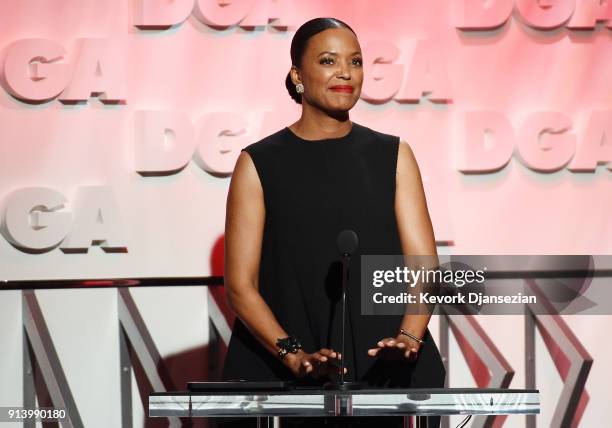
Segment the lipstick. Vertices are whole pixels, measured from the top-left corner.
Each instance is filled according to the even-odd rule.
[[[354,92],[353,91],[353,87],[348,85],[337,85],[330,88],[330,89],[337,92],[350,93]]]

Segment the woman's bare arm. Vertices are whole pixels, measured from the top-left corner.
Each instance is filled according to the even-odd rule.
[[[417,269],[421,266],[432,269],[438,267],[437,249],[419,169],[413,153],[409,145],[405,141],[401,140],[399,144],[396,171],[396,182],[395,211],[402,250],[406,264],[409,269]],[[417,357],[420,346],[419,342],[402,334],[398,331],[396,337],[387,337],[380,340],[375,347],[368,350],[368,355],[372,356],[385,355],[393,357],[402,356],[409,360],[413,360]],[[415,304],[411,304],[403,317],[400,328],[409,333],[419,338],[423,337],[430,319],[433,306]],[[418,298],[418,294],[431,284],[419,283],[409,291]]]
[[[406,257],[408,265],[413,261],[428,263],[430,269],[438,266],[437,251],[433,229],[428,210],[421,177],[418,165],[411,148],[403,139],[399,145],[396,178],[396,188],[395,207],[396,215],[403,253]],[[418,337],[423,337],[431,316],[430,308],[425,308],[417,314],[406,314],[400,327]],[[427,256],[421,258],[417,256]]]
[[[287,336],[287,334],[277,321],[270,308],[259,293],[259,267],[265,218],[265,210],[262,187],[256,170],[250,155],[243,151],[238,157],[230,184],[227,200],[225,230],[225,288],[229,306],[258,340],[273,354],[277,354],[276,340]]]

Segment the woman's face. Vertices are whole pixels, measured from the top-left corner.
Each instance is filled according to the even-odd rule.
[[[363,79],[363,62],[359,43],[353,32],[345,28],[335,28],[323,31],[310,38],[302,59],[302,66],[300,70],[292,68],[292,78],[294,82],[303,83],[304,89],[302,96],[302,104],[306,103],[325,111],[334,112],[350,110],[356,103],[360,96]]]

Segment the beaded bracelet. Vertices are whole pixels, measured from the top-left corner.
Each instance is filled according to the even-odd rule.
[[[303,348],[300,342],[293,336],[289,336],[285,338],[277,338],[276,344],[278,348],[278,356],[283,360],[288,353],[296,353]]]

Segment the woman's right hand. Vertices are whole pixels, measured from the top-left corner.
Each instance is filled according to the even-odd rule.
[[[296,377],[304,377],[308,375],[317,378],[325,376],[333,377],[340,374],[340,366],[341,354],[331,349],[323,348],[317,352],[309,354],[300,349],[296,354],[290,353],[285,356],[284,362]],[[348,370],[344,368],[345,375]]]

